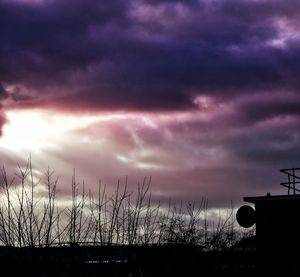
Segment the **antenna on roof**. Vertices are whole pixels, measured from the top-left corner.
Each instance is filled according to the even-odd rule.
[[[286,187],[288,190],[288,195],[292,194],[294,195],[297,193],[295,192],[300,192],[300,189],[296,188],[296,184],[300,184],[300,176],[297,176],[295,172],[300,171],[300,168],[290,168],[288,169],[282,169],[280,170],[281,172],[286,174],[288,178],[288,181],[286,182],[281,182],[280,185]]]

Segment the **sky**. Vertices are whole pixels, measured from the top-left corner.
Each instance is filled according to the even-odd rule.
[[[295,0],[147,0],[113,0],[107,1],[83,0],[0,0],[0,161],[10,173],[31,155],[33,166],[41,172],[50,166],[60,178],[60,191],[67,191],[74,167],[79,179],[84,180],[93,190],[100,179],[113,188],[118,179],[123,180],[127,176],[132,188],[145,176],[152,176],[152,196],[164,200],[187,201],[207,198],[212,207],[225,207],[242,202],[242,196],[287,193],[278,185],[282,179],[279,168],[299,167],[300,151],[300,32],[300,2]]]

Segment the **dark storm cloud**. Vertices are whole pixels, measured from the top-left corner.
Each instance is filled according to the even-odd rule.
[[[68,1],[49,1],[49,3],[44,5],[31,5],[18,3],[0,2],[1,54],[2,59],[0,72],[4,80],[13,81],[22,81],[34,85],[41,83],[42,87],[54,83],[58,83],[74,70],[84,68],[96,58],[101,58],[101,49],[99,49],[96,56],[92,53],[96,52],[95,46],[89,38],[89,27],[99,24],[105,26],[108,22],[112,21],[116,24],[120,23],[124,24],[122,18],[124,7],[123,1],[111,1],[105,5],[100,5],[95,1]]]
[[[294,93],[262,93],[257,95],[252,95],[246,99],[241,100],[236,102],[234,107],[236,112],[240,114],[239,119],[240,124],[254,124],[261,121],[268,120],[278,117],[295,116],[300,116],[300,98],[298,94]]]
[[[155,4],[159,5],[167,3],[169,3],[173,4],[177,2],[178,3],[187,4],[196,3],[199,1],[195,0],[147,0],[144,2],[151,4]]]
[[[298,1],[160,1],[130,1],[114,0],[104,4],[98,1],[65,1],[45,1],[40,5],[16,1],[0,1],[0,32],[1,36],[0,65],[1,80],[7,84],[20,84],[34,91],[39,101],[34,101],[33,105],[68,106],[72,108],[96,109],[170,109],[193,108],[193,97],[198,94],[211,94],[227,98],[239,94],[250,93],[254,91],[287,89],[298,90],[300,69],[296,61],[300,58],[299,41],[293,36],[286,38],[282,47],[275,47],[272,42],[281,36],[280,22],[287,21],[292,32],[299,22],[297,11]],[[49,89],[52,93],[45,104],[44,96],[48,95]],[[68,95],[62,95],[64,90]]]

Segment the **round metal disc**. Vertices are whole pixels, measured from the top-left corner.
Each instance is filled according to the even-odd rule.
[[[251,207],[247,205],[244,205],[238,209],[236,216],[237,221],[241,227],[247,228],[252,227],[255,223],[256,219],[255,218],[255,210]]]

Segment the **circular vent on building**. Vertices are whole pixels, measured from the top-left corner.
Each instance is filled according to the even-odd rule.
[[[249,228],[253,226],[255,223],[255,210],[251,207],[247,205],[244,205],[238,209],[236,216],[237,221],[239,224],[241,226],[245,228]]]

